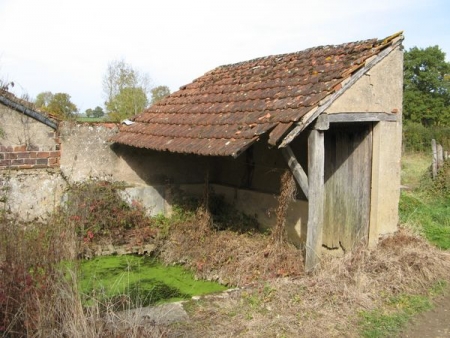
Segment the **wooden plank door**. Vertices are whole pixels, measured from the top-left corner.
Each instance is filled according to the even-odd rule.
[[[372,158],[372,123],[345,123],[340,124],[332,124],[325,134],[325,194],[323,240],[324,246],[331,249],[351,250],[355,244],[368,239],[370,215],[370,205]]]

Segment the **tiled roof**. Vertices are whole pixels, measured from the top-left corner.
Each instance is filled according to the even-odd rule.
[[[341,88],[344,81],[366,64],[367,60],[389,46],[400,33],[383,40],[374,39],[333,46],[317,47],[294,53],[270,56],[230,65],[221,66],[200,77],[133,118],[134,124],[121,127],[120,132],[111,140],[115,142],[132,146],[157,150],[204,155],[237,156],[263,134],[269,132],[269,144],[274,145],[307,113],[318,106],[325,99]]]

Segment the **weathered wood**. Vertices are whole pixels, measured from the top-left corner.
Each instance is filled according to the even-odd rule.
[[[308,175],[309,195],[308,212],[307,233],[306,246],[305,269],[308,272],[314,270],[320,263],[322,243],[322,234],[324,207],[324,133],[317,130],[311,130],[308,140]]]
[[[432,175],[433,179],[435,179],[437,175],[437,147],[436,140],[434,139],[431,140],[432,152]]]
[[[273,146],[275,146],[279,139],[286,133],[288,129],[292,126],[293,122],[288,122],[290,123],[280,123],[270,132],[269,137],[268,143]]]
[[[443,148],[441,144],[437,144],[437,167],[438,171],[443,165],[444,161],[444,155]]]
[[[307,176],[305,172],[296,158],[295,155],[289,145],[286,148],[282,148],[282,153],[287,162],[288,166],[289,166],[294,177],[298,183],[307,199],[308,199],[308,190],[309,192],[308,184],[308,180]]]
[[[396,122],[398,119],[398,114],[391,113],[377,112],[366,112],[364,113],[338,113],[328,114],[328,119],[330,123],[349,122],[374,122],[385,121]]]
[[[318,116],[312,127],[314,128],[312,129],[320,130],[324,131],[329,129],[330,125],[330,123],[329,118],[327,114],[322,114]]]
[[[336,249],[351,250],[355,244],[368,239],[370,211],[372,144],[371,124],[364,124],[357,126],[336,126],[328,131],[325,138],[325,207],[326,213],[324,217],[323,244],[330,249]]]
[[[349,88],[359,80],[365,74],[377,64],[390,54],[391,52],[401,44],[401,39],[399,39],[390,46],[383,50],[375,57],[366,63],[366,65],[360,69],[354,74],[350,77],[348,81],[340,89],[330,96],[324,103],[315,110],[313,114],[305,114],[302,119],[298,122],[296,127],[292,129],[290,133],[286,136],[278,148],[282,148],[290,143],[312,122],[321,114],[330,107],[333,102],[338,98]]]

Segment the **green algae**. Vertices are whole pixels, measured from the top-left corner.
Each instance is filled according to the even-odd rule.
[[[194,275],[181,266],[165,266],[153,258],[142,256],[126,255],[122,256],[106,256],[84,261],[80,264],[79,274],[80,288],[85,297],[87,303],[92,303],[93,300],[99,300],[103,303],[109,301],[122,307],[130,307],[145,306],[191,298],[191,297],[223,291],[227,287],[214,282],[199,280],[195,280]]]

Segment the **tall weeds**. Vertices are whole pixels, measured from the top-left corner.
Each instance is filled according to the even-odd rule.
[[[86,236],[88,230],[94,235],[111,235],[114,229],[126,230],[131,228],[150,225],[148,219],[138,206],[125,206],[118,197],[116,187],[102,182],[90,182],[91,185],[74,186],[66,206],[44,223],[35,222],[24,224],[11,217],[6,218],[4,214],[0,214],[0,335],[7,337],[160,337],[168,330],[154,326],[144,327],[136,321],[122,322],[118,321],[108,322],[108,318],[113,318],[114,314],[110,313],[111,305],[101,304],[94,298],[89,307],[85,305],[77,280],[77,255],[87,239],[94,239]]]
[[[70,259],[75,250],[67,250],[75,244],[73,229],[68,228],[66,224],[55,221],[47,224],[23,224],[3,217],[0,221],[0,255],[1,259],[0,268],[0,328],[1,332],[11,337],[33,336],[44,337],[67,335],[85,337],[94,336],[86,317],[83,312],[77,288],[76,278],[72,278],[64,269],[62,262]]]

